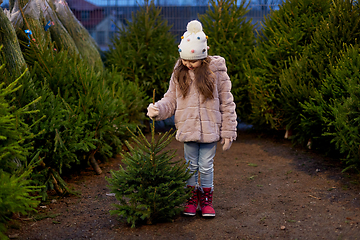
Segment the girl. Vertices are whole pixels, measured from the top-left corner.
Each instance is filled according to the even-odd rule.
[[[207,36],[202,30],[202,26],[199,21],[195,20],[188,23],[187,30],[183,35],[179,47],[180,58],[176,64],[170,81],[169,88],[162,99],[154,104],[149,104],[147,115],[156,120],[163,120],[170,117],[175,114],[176,138],[179,142],[184,142],[184,154],[186,161],[189,165],[190,172],[196,172],[187,182],[187,186],[192,189],[192,197],[187,201],[184,212],[185,215],[195,216],[199,203],[202,216],[215,216],[215,211],[212,206],[213,188],[213,160],[215,155],[217,142],[220,140],[224,151],[230,148],[237,135],[236,130],[237,123],[236,119],[235,106],[231,92],[231,82],[228,76],[224,58],[217,56],[208,56]],[[198,172],[200,172],[200,188],[198,182]]]

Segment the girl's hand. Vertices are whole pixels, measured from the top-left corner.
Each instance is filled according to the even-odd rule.
[[[232,144],[233,140],[232,138],[224,138],[226,139],[222,139],[220,143],[223,144],[223,151],[225,151],[229,150]]]
[[[156,118],[159,114],[159,108],[155,105],[153,103],[149,104],[149,105],[147,109],[148,113],[147,111],[147,116],[149,116],[151,118]]]

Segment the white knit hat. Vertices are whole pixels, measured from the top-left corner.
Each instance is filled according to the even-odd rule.
[[[207,45],[207,38],[208,38],[202,30],[203,30],[202,25],[199,21],[195,20],[191,21],[187,24],[187,31],[185,32],[181,38],[182,39],[180,43],[179,48],[180,58],[187,60],[194,60],[203,59],[207,57],[208,55],[208,51],[209,47]]]

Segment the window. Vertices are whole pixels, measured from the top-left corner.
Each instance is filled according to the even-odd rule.
[[[90,12],[88,11],[82,11],[81,14],[81,19],[82,21],[87,20],[89,20],[90,16]]]
[[[100,45],[105,44],[105,32],[103,31],[98,31],[97,34],[97,43]]]

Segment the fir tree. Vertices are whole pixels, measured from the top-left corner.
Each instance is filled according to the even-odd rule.
[[[40,202],[36,193],[39,189],[39,187],[33,187],[29,176],[32,171],[32,165],[30,165],[21,173],[11,174],[4,171],[0,169],[0,239],[8,239],[6,235],[4,234],[6,230],[6,223],[9,219],[13,213],[17,213],[26,214],[32,211],[36,211],[35,207],[36,208]]]
[[[69,55],[66,50],[56,51],[52,42],[41,50],[32,45],[23,52],[31,73],[31,79],[23,83],[26,91],[16,97],[20,104],[36,96],[42,96],[42,100],[35,106],[40,112],[27,120],[31,122],[40,121],[33,129],[34,134],[40,133],[35,139],[35,146],[43,160],[33,176],[40,185],[45,185],[42,194],[45,200],[47,190],[54,189],[60,194],[68,191],[66,184],[61,178],[63,171],[67,171],[75,166],[82,167],[91,164],[98,175],[102,172],[98,165],[98,160],[103,161],[120,151],[124,139],[130,137],[125,128],[135,129],[140,119],[144,118],[144,113],[137,110],[144,108],[147,100],[143,92],[139,90],[136,84],[127,81],[114,70],[97,72],[76,54]]]
[[[213,55],[220,55],[226,59],[227,71],[232,82],[232,91],[237,108],[236,109],[238,116],[245,122],[251,110],[251,108],[248,96],[248,79],[245,75],[245,64],[255,44],[255,38],[253,30],[254,27],[251,23],[251,19],[247,19],[246,15],[249,11],[247,2],[242,0],[239,6],[237,0],[211,0],[207,11],[204,15],[198,16],[203,25],[205,33],[209,36],[208,43],[210,47],[209,52]]]
[[[167,90],[170,76],[178,54],[174,36],[169,31],[171,27],[167,23],[161,16],[161,8],[156,7],[153,1],[145,1],[145,3],[136,14],[132,14],[132,21],[127,20],[126,25],[118,27],[117,37],[112,40],[112,44],[108,53],[106,53],[106,63],[108,67],[115,66],[120,72],[124,74],[125,78],[142,86],[149,97],[152,93],[152,89],[156,89],[158,97],[162,96]]]
[[[323,120],[329,116],[330,95],[322,97],[321,89],[323,84],[326,84],[326,76],[330,73],[330,69],[337,65],[340,54],[348,45],[359,46],[360,18],[360,8],[357,2],[349,0],[334,0],[331,5],[330,14],[322,20],[313,35],[312,40],[303,53],[284,73],[280,80],[282,92],[283,112],[284,123],[287,127],[294,129],[293,141],[304,145],[311,142],[312,150],[316,148],[325,151],[332,151],[335,147],[330,144],[331,138],[323,134],[329,131],[328,123]]]
[[[34,135],[31,131],[31,126],[27,124],[24,118],[29,116],[38,112],[29,110],[30,106],[35,104],[40,101],[40,97],[33,101],[29,101],[28,103],[21,107],[16,106],[16,98],[14,98],[15,93],[19,91],[22,87],[19,83],[21,79],[27,72],[27,68],[21,76],[14,80],[14,76],[6,68],[6,63],[5,63],[0,66],[0,169],[11,174],[16,172],[24,166],[28,166],[27,158],[33,150],[33,141]],[[2,57],[3,62],[6,62],[3,58]],[[0,45],[0,52],[2,48]],[[16,71],[12,71],[13,74]]]
[[[249,76],[250,92],[250,99],[252,107],[251,123],[260,128],[269,128],[280,129],[286,127],[283,122],[284,118],[283,104],[285,100],[281,96],[280,80],[283,71],[291,65],[295,59],[301,57],[306,48],[313,40],[312,36],[323,19],[328,17],[330,9],[331,0],[321,0],[317,1],[307,0],[286,0],[279,6],[279,10],[273,11],[265,17],[263,27],[259,33],[257,45],[252,56],[254,63],[247,68],[247,75]]]
[[[330,69],[330,72],[324,81],[320,89],[316,92],[315,99],[318,104],[317,113],[324,126],[322,136],[329,138],[341,155],[342,160],[346,163],[346,169],[351,168],[360,169],[360,153],[359,149],[360,143],[360,134],[359,130],[360,122],[360,87],[360,72],[359,68],[360,60],[360,52],[358,48],[350,46],[340,53],[338,64]],[[309,108],[314,108],[310,104]]]
[[[18,78],[11,82],[14,77],[7,71],[5,63],[0,66],[0,239],[7,239],[7,236],[3,233],[7,230],[5,225],[12,213],[20,213],[25,214],[35,208],[39,202],[34,196],[39,189],[31,186],[33,184],[29,176],[36,163],[34,159],[38,159],[38,155],[34,155],[33,161],[27,161],[32,151],[34,150],[32,145],[34,136],[31,132],[31,126],[25,123],[24,119],[27,115],[35,113],[28,108],[40,100],[40,98],[20,108],[15,105],[16,99],[12,97],[22,86],[18,84],[20,80],[26,73],[26,71]],[[1,62],[6,62],[1,56]]]
[[[54,45],[47,40],[47,45],[40,49],[33,44],[25,48],[24,55],[31,74],[31,79],[23,83],[24,87],[27,90],[17,96],[20,105],[30,99],[38,96],[42,96],[41,101],[34,107],[40,112],[27,119],[29,123],[36,122],[40,122],[31,130],[37,135],[34,141],[34,146],[40,153],[42,161],[36,172],[32,176],[37,182],[37,184],[46,186],[42,191],[43,201],[47,196],[47,191],[54,189],[60,194],[68,191],[66,184],[61,177],[64,169],[69,169],[76,165],[80,165],[82,159],[78,153],[81,151],[88,152],[95,147],[93,143],[94,134],[89,133],[86,129],[87,120],[87,116],[79,113],[80,104],[79,97],[82,86],[78,81],[85,81],[76,74],[94,74],[92,70],[82,61],[78,55],[69,56],[66,51],[54,51]]]
[[[167,132],[156,140],[155,135],[155,123],[153,122],[151,126],[151,140],[148,141],[145,135],[138,129],[139,137],[133,133],[132,140],[137,144],[133,147],[129,142],[125,142],[131,152],[121,154],[123,163],[125,167],[121,165],[119,171],[111,171],[112,178],[106,178],[110,184],[109,187],[120,203],[113,205],[118,209],[109,212],[124,217],[134,228],[138,223],[145,222],[150,224],[162,221],[167,221],[172,219],[183,209],[179,206],[184,203],[189,196],[191,189],[186,188],[186,182],[191,176],[186,164],[182,160],[174,161],[175,152],[171,150],[162,151],[166,148],[174,138],[175,133]]]

